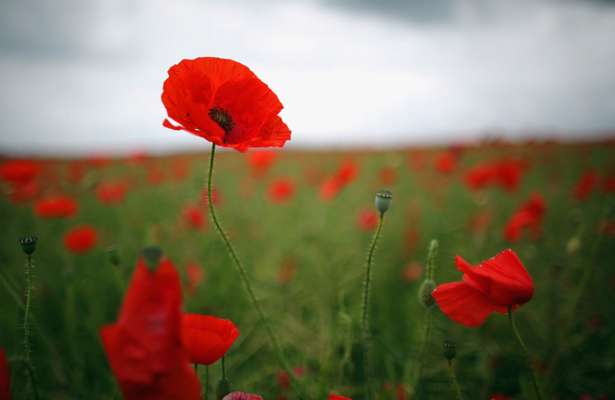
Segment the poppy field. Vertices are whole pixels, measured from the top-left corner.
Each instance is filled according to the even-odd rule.
[[[573,145],[548,143],[513,145],[486,143],[480,146],[371,152],[223,152],[218,155],[213,192],[218,213],[251,278],[255,293],[289,363],[310,398],[323,398],[332,393],[364,399],[361,336],[362,283],[367,250],[379,220],[373,195],[386,186],[394,194],[374,253],[370,311],[372,375],[375,399],[453,398],[443,343],[455,343],[454,368],[464,399],[533,398],[527,367],[504,314],[492,313],[478,328],[465,327],[443,314],[437,304],[427,309],[418,297],[425,276],[428,248],[433,238],[439,245],[433,263],[435,284],[461,280],[455,265],[456,254],[475,265],[510,247],[516,252],[535,283],[533,297],[513,314],[528,346],[544,398],[575,399],[605,399],[614,392],[613,331],[614,240],[612,143]],[[23,324],[26,256],[18,240],[28,234],[36,235],[30,309],[30,355],[40,399],[109,399],[121,396],[101,340],[100,329],[116,320],[143,247],[157,244],[178,272],[183,294],[182,310],[232,320],[240,333],[225,355],[226,374],[233,390],[257,393],[267,399],[297,398],[234,269],[231,258],[209,219],[205,186],[208,164],[207,152],[166,157],[138,154],[120,159],[98,157],[76,160],[6,160],[2,162],[2,217],[0,315],[0,343],[8,366],[13,398],[27,398]],[[523,222],[524,207],[537,197],[543,214],[532,223]],[[209,367],[209,396],[213,399],[221,373],[220,360]],[[508,179],[484,178],[504,163],[517,172],[501,174]],[[425,344],[426,315],[432,315],[431,331]],[[205,366],[197,370],[204,383]]]
[[[148,399],[155,400],[364,399],[609,399],[615,395],[613,296],[615,285],[615,169],[612,140],[578,143],[547,141],[508,142],[496,139],[447,146],[345,151],[280,149],[291,139],[291,130],[279,115],[283,107],[276,94],[246,66],[229,59],[202,57],[181,61],[169,69],[160,97],[168,115],[160,120],[171,135],[192,134],[212,144],[189,153],[163,156],[140,152],[121,157],[101,154],[77,159],[5,158],[0,159],[0,218],[3,230],[0,250],[0,399]]]

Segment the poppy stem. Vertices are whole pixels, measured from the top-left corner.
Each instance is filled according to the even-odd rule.
[[[205,368],[204,387],[204,395],[203,399],[206,400],[208,399],[209,379],[209,365],[206,365]]]
[[[29,388],[33,393],[35,399],[39,399],[33,364],[31,358],[31,353],[32,351],[31,344],[30,311],[31,307],[31,294],[33,285],[32,278],[33,271],[34,266],[31,254],[28,254],[26,259],[25,268],[25,303],[23,327],[24,331],[24,338],[23,342],[24,348],[24,362],[25,364],[29,382]]]
[[[212,182],[216,145],[212,142],[209,164],[208,180],[207,184],[208,206],[212,220],[219,235],[225,244],[237,270],[241,280],[250,300],[258,315],[267,333],[277,355],[280,364],[283,368],[293,380],[293,388],[299,399],[306,398],[303,394],[303,390],[296,376],[290,367],[287,361],[283,351],[256,297],[252,288],[247,272],[241,263],[236,252],[229,239],[226,233],[223,229],[218,219],[212,199]]]
[[[534,369],[531,364],[531,356],[529,351],[518,330],[512,314],[512,306],[508,305],[508,316],[511,328],[520,345],[523,350],[525,358],[529,368],[533,386],[537,400],[542,400],[541,392],[540,392],[536,376]]]
[[[365,395],[367,400],[371,399],[371,379],[370,356],[369,348],[370,344],[369,313],[369,295],[371,283],[371,272],[375,250],[384,222],[384,213],[381,212],[378,226],[370,244],[365,269],[365,274],[363,286],[362,319],[363,362],[365,385]]]
[[[451,385],[453,386],[453,390],[455,391],[457,399],[459,400],[463,400],[462,392],[461,391],[454,368],[452,360],[448,360],[448,365],[449,373],[451,381]]]
[[[225,361],[225,355],[223,355],[221,360],[221,364],[222,380],[226,380],[226,376]]]

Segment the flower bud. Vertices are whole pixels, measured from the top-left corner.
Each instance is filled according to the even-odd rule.
[[[217,400],[221,400],[227,395],[231,392],[230,383],[227,379],[223,378],[219,381],[216,392],[216,398]]]
[[[456,343],[450,340],[445,340],[443,343],[443,355],[449,362],[453,360],[455,358],[456,354]]]
[[[151,245],[153,246],[148,246],[143,249],[142,253],[145,260],[146,264],[151,271],[155,270],[158,266],[162,257],[162,251],[159,246]]]
[[[425,279],[419,289],[418,295],[419,297],[419,301],[424,307],[429,308],[435,303],[432,293],[436,286],[436,282],[431,279]]]
[[[109,261],[112,265],[116,267],[119,266],[120,262],[120,258],[119,253],[116,247],[114,246],[110,246],[107,250],[107,256]]]
[[[375,197],[375,205],[376,209],[380,212],[381,216],[388,210],[391,204],[392,200],[392,193],[388,190],[380,190]]]
[[[33,254],[36,249],[37,239],[37,237],[32,235],[28,235],[21,238],[19,242],[21,246],[23,251],[26,255],[30,255]]]

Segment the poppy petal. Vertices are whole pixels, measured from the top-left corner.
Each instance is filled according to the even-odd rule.
[[[465,282],[454,282],[440,285],[431,293],[441,310],[445,314],[451,319],[465,326],[472,327],[480,326],[491,313],[497,310],[501,310],[502,307],[494,304],[489,301],[488,297]]]

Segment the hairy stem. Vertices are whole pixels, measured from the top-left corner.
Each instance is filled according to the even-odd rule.
[[[264,327],[278,357],[281,366],[293,380],[295,393],[299,398],[303,398],[302,392],[299,381],[287,362],[286,358],[277,338],[274,333],[270,325],[260,304],[256,298],[246,271],[239,258],[227,235],[223,229],[218,219],[215,209],[212,197],[212,181],[216,146],[213,142],[210,155],[207,187],[209,211],[213,222],[219,235],[225,244],[228,251],[233,261],[242,282],[244,288]]]
[[[375,250],[384,222],[384,215],[381,213],[378,226],[370,244],[365,269],[365,274],[363,288],[362,319],[361,322],[362,329],[363,351],[364,370],[365,382],[365,394],[367,400],[371,399],[371,381],[370,358],[369,350],[370,344],[369,311],[369,295],[371,283],[371,272]]]
[[[31,390],[35,399],[39,399],[38,394],[33,363],[31,359],[31,351],[32,353],[31,342],[30,315],[31,303],[32,281],[32,270],[34,266],[31,255],[27,255],[25,267],[25,295],[24,318],[23,324],[24,336],[23,342],[24,348],[24,360],[28,377],[29,390]]]
[[[538,400],[542,400],[541,392],[540,392],[536,376],[534,369],[531,364],[531,355],[527,347],[518,330],[512,314],[512,307],[508,305],[508,316],[511,328],[513,332],[523,351],[530,373],[535,394]]]

